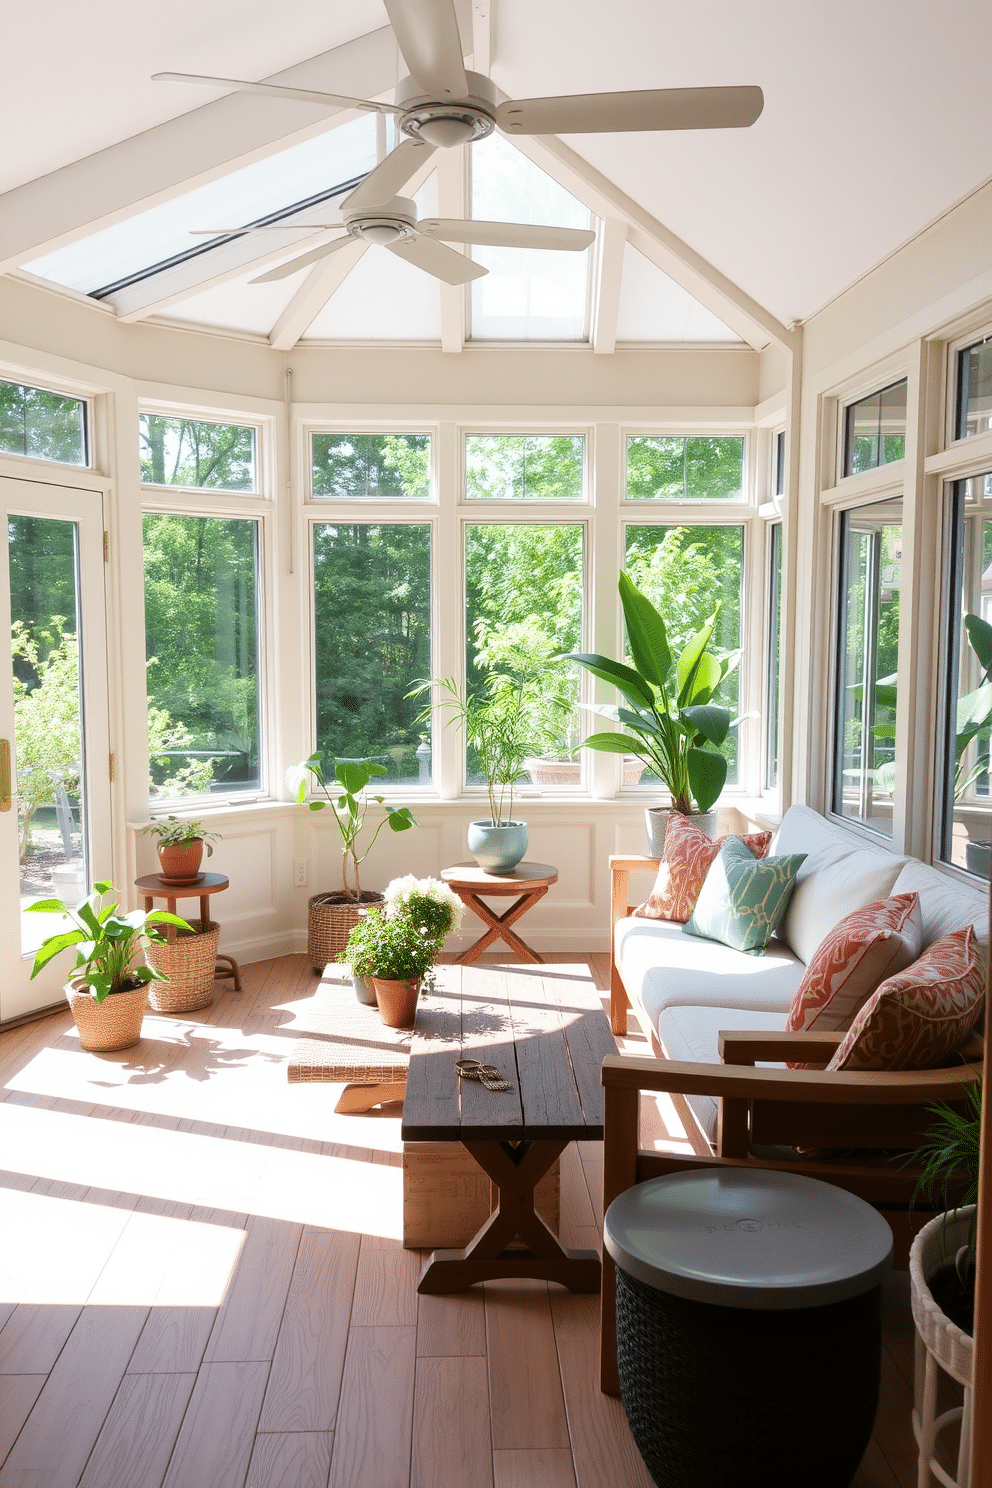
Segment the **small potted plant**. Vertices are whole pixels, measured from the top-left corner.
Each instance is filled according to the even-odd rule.
[[[412,921],[424,936],[433,943],[435,960],[448,934],[459,928],[465,907],[448,885],[434,878],[417,879],[413,874],[389,882],[384,895],[385,913],[391,919],[407,918]],[[354,927],[339,960],[348,964],[358,1001],[370,1005],[377,1004],[374,982],[379,934],[377,920],[365,914]],[[423,977],[430,978],[429,967]]]
[[[351,931],[358,922],[363,905],[382,904],[382,894],[361,890],[359,869],[386,824],[395,833],[417,825],[410,808],[386,805],[383,796],[366,794],[370,779],[387,774],[385,767],[371,759],[334,758],[334,780],[325,777],[322,752],[315,752],[309,759],[287,770],[286,780],[298,804],[306,804],[312,812],[331,807],[341,839],[342,863],[342,890],[316,894],[309,900],[308,927],[308,952],[313,968],[318,974],[344,950]],[[385,805],[385,814],[361,852],[358,846],[369,804]],[[307,800],[307,789],[312,779],[327,798]]]
[[[160,922],[188,930],[187,921],[164,910],[120,912],[118,902],[102,905],[103,896],[116,892],[111,881],[96,882],[92,893],[71,910],[59,898],[40,901],[26,906],[27,911],[62,915],[73,926],[47,937],[37,952],[31,975],[35,976],[61,951],[76,947],[75,973],[64,990],[84,1049],[104,1053],[128,1048],[139,1042],[143,1015],[148,1005],[148,983],[163,979],[163,974],[146,963],[145,952],[149,946],[165,944],[164,936],[154,926]]]
[[[374,968],[371,974],[380,1014],[387,1027],[405,1028],[413,1025],[422,980],[433,965],[438,953],[438,945],[409,914],[391,915],[374,907],[368,911],[358,929],[361,941],[361,962]]]
[[[166,818],[154,820],[142,829],[143,833],[156,839],[162,882],[168,885],[188,884],[198,880],[204,849],[208,857],[212,856],[214,841],[219,840],[219,834],[205,831],[200,821],[180,818],[170,814]]]

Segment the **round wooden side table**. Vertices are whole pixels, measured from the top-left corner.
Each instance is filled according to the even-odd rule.
[[[523,861],[511,873],[495,874],[486,871],[473,862],[465,862],[443,870],[439,876],[489,928],[473,945],[456,958],[456,964],[471,964],[500,937],[527,963],[543,964],[543,958],[529,947],[510,927],[536,904],[558,879],[558,869],[550,865]],[[519,895],[507,911],[499,916],[483,901],[483,897],[505,897]]]
[[[205,872],[187,885],[165,883],[158,873],[141,876],[134,881],[134,886],[142,896],[145,911],[152,910],[155,899],[165,899],[167,912],[178,914],[177,901],[181,899],[199,898],[200,924],[205,928],[210,924],[209,899],[211,895],[222,892],[229,887],[229,878],[225,875]],[[232,978],[234,991],[242,991],[239,965],[233,957],[217,952],[216,963],[214,973],[216,979]],[[176,927],[167,924],[164,928],[167,942],[174,943],[176,939]]]

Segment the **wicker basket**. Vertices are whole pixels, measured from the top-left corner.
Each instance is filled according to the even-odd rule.
[[[90,1052],[111,1052],[130,1048],[140,1041],[143,1015],[148,1006],[148,985],[111,994],[98,1005],[94,1000],[85,981],[77,980],[66,984],[65,993],[79,1034],[81,1047]]]
[[[163,1013],[186,1013],[210,1006],[212,1002],[214,973],[220,930],[218,922],[208,921],[205,929],[202,921],[192,920],[192,931],[177,930],[175,941],[148,948],[147,959],[154,968],[167,976],[168,980],[149,983],[149,997],[152,1010]]]
[[[315,972],[320,976],[328,962],[334,962],[346,946],[351,930],[359,922],[363,909],[384,904],[384,897],[380,892],[362,892],[360,903],[346,900],[342,893],[321,893],[310,898],[308,909],[308,956]]]

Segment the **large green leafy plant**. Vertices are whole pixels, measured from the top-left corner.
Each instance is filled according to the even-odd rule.
[[[187,921],[167,911],[133,911],[121,914],[117,903],[101,906],[103,896],[115,891],[111,881],[95,883],[92,893],[73,910],[57,898],[39,901],[26,906],[28,911],[61,915],[71,921],[73,928],[60,931],[47,938],[37,952],[31,975],[33,979],[57,954],[76,946],[75,971],[79,980],[86,982],[96,1003],[102,1003],[108,995],[134,988],[154,980],[166,980],[166,974],[148,965],[143,956],[148,946],[165,944],[165,937],[153,926],[157,923],[170,924],[185,930],[191,929]]]
[[[321,811],[331,806],[342,841],[342,878],[344,895],[351,902],[360,903],[362,895],[359,870],[385,825],[396,833],[417,825],[410,808],[385,805],[383,796],[365,794],[371,778],[386,775],[386,768],[372,759],[354,759],[338,758],[334,760],[334,779],[329,782],[324,774],[322,752],[316,752],[309,759],[287,770],[286,779],[299,805],[308,804],[310,811]],[[361,853],[357,846],[368,808],[373,803],[385,806],[385,814]],[[309,779],[316,782],[326,798],[306,801]],[[349,864],[351,865],[354,883],[349,885]]]
[[[617,722],[621,731],[592,733],[580,746],[615,754],[637,754],[670,791],[673,808],[681,812],[708,811],[719,798],[727,775],[727,760],[720,751],[732,723],[730,711],[714,701],[721,682],[738,664],[740,652],[719,656],[709,649],[720,604],[702,628],[689,641],[678,658],[672,654],[663,617],[625,572],[619,573],[619,589],[633,665],[629,665],[594,653],[571,652],[568,657],[620,691],[626,706],[597,705],[596,712]]]

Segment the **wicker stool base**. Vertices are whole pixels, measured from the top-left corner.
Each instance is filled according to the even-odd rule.
[[[379,892],[367,891],[362,893],[360,903],[342,901],[341,894],[324,892],[310,898],[308,906],[308,956],[315,972],[321,976],[327,963],[334,962],[345,948],[352,928],[357,924],[363,909],[384,904],[384,896]]]
[[[213,998],[214,970],[221,926],[216,922],[208,921],[205,929],[200,920],[189,920],[194,933],[177,930],[175,941],[161,946],[150,947],[147,954],[150,965],[166,974],[169,980],[149,982],[149,998],[152,1009],[162,1013],[185,1013],[210,1006]]]
[[[759,1311],[710,1305],[677,1297],[649,1287],[617,1268],[618,1365],[623,1405],[636,1443],[655,1483],[666,1488],[844,1488],[852,1479],[871,1436],[877,1407],[881,1357],[880,1287],[839,1303],[797,1310]]]

